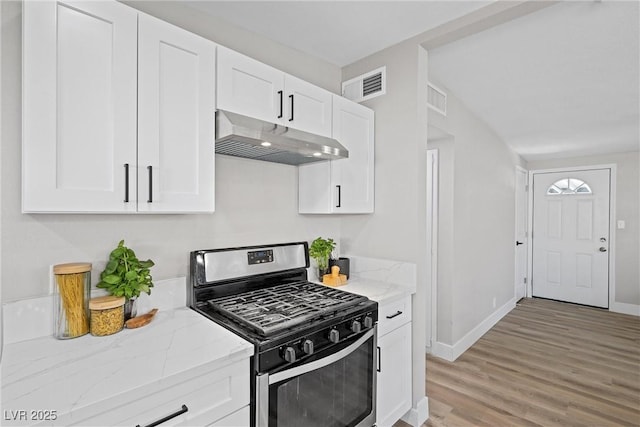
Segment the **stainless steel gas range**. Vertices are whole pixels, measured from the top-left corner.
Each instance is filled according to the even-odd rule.
[[[307,268],[309,264],[308,247],[306,242],[262,246],[192,251],[190,257],[189,305],[195,310],[254,344],[255,350],[251,365],[251,427],[329,427],[374,426],[375,419],[377,303],[361,296],[307,281]]]

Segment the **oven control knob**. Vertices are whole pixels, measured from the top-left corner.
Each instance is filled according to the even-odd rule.
[[[294,348],[290,347],[286,347],[284,351],[284,355],[283,356],[286,362],[292,363],[296,361],[296,353]]]
[[[313,354],[314,350],[314,344],[312,340],[306,339],[303,343],[302,348],[304,353],[308,355],[309,355]]]
[[[361,322],[357,320],[354,320],[351,325],[351,328],[352,332],[356,333],[360,333],[362,328]]]
[[[372,316],[367,315],[364,319],[364,324],[365,328],[369,329],[373,327],[373,320]]]
[[[340,339],[340,335],[338,330],[336,329],[331,329],[329,335],[329,340],[333,343],[338,343]]]

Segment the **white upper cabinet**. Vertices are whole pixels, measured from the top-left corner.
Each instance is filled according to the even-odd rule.
[[[329,137],[332,131],[331,112],[332,96],[330,92],[227,48],[219,47],[217,61],[217,108],[274,123]]]
[[[333,95],[333,137],[349,150],[349,158],[299,166],[299,213],[372,213],[374,209],[374,112],[368,108],[339,96]]]
[[[23,212],[82,212],[86,213],[167,212],[212,212],[214,208],[214,168],[215,44],[178,28],[140,13],[118,2],[59,1],[23,3]]]
[[[137,12],[117,2],[27,2],[23,6],[23,212],[124,212],[136,210],[136,112]]]
[[[147,15],[139,16],[138,109],[138,210],[152,212],[212,212],[214,208],[214,134],[215,112],[215,44],[201,37]]]
[[[217,108],[245,115],[269,122],[273,122],[284,117],[284,75],[281,71],[224,47],[220,46],[217,51]]]

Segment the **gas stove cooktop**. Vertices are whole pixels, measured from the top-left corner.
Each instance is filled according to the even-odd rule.
[[[331,315],[336,312],[355,305],[361,302],[367,301],[368,298],[306,281],[302,282],[278,285],[271,287],[208,300],[208,304],[215,312],[232,319],[263,336],[269,336],[279,331],[303,324],[311,320]]]

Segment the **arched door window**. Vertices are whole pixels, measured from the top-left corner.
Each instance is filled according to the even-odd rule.
[[[546,195],[559,195],[592,194],[592,191],[588,184],[583,181],[579,179],[573,178],[564,178],[553,183],[548,189]]]

